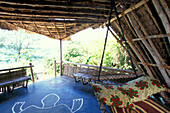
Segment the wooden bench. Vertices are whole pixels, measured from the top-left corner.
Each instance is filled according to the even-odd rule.
[[[26,76],[26,69],[19,69],[15,70],[8,70],[8,72],[1,72],[0,75],[0,91],[3,92],[7,92],[5,91],[12,92],[14,88],[22,85],[23,87],[27,88],[28,80],[32,79],[30,78],[32,77]]]

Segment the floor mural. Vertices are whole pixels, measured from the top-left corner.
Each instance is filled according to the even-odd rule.
[[[67,105],[63,103],[61,104],[57,104],[60,99],[60,98],[57,94],[53,93],[47,95],[41,100],[42,106],[31,105],[23,109],[24,108],[22,108],[25,103],[26,102],[16,102],[12,108],[12,113],[32,113],[30,112],[39,113],[56,113],[58,111],[61,113],[75,113],[80,110],[83,105],[83,98],[75,99],[73,99],[72,107],[71,108]]]
[[[46,81],[46,83],[54,87],[58,87],[63,85],[69,83],[70,81],[64,78],[61,78],[56,80],[54,79],[55,80],[50,80]]]
[[[15,89],[12,93],[4,93],[0,94],[0,113],[101,113],[98,103],[94,95],[92,87],[88,84],[83,86],[81,82],[79,82],[75,83],[74,79],[67,77],[61,76],[63,77],[56,77],[46,80],[38,82],[36,82],[33,84],[29,84],[27,88],[23,88],[23,87]]]

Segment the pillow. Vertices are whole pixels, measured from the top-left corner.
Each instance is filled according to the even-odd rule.
[[[140,77],[134,80],[127,82],[127,85],[123,85],[122,87],[126,90],[127,94],[129,97],[130,99],[131,97],[130,102],[135,102],[144,100],[148,98],[152,95],[162,91],[165,91],[165,85],[162,84],[162,82],[161,84],[159,80],[152,78],[148,76],[143,76],[141,77]]]
[[[133,105],[130,101],[130,99],[126,93],[122,93],[122,90],[119,89],[121,88],[115,85],[111,85],[101,84],[90,83],[95,93],[99,99],[100,102],[105,104],[109,106],[122,107],[129,107],[129,108],[133,107]]]

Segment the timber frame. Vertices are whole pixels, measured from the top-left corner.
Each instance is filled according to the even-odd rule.
[[[24,29],[31,33],[37,33],[42,34],[54,39],[60,39],[60,45],[62,40],[69,40],[70,36],[82,30],[89,28],[89,27],[96,28],[107,25],[108,16],[111,2],[108,0],[40,0],[31,0],[27,1],[19,0],[0,0],[0,27],[3,29],[13,30],[20,29]],[[170,18],[170,9],[169,11],[170,4],[170,0],[115,0],[116,5],[119,15],[120,19],[125,35],[124,35],[128,43],[130,50],[131,55],[138,72],[149,75],[160,80],[161,82],[165,84],[167,88],[170,88],[170,48],[170,26],[169,22]],[[113,11],[110,29],[111,34],[117,39],[117,42],[121,44],[124,49],[126,49],[124,42],[122,39],[121,29],[120,28],[114,10]],[[61,67],[62,65],[62,52],[61,54]],[[62,44],[60,47],[62,51]]]

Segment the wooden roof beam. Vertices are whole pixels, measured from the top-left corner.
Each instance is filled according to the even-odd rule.
[[[150,0],[143,0],[138,3],[132,6],[124,11],[120,14],[117,16],[121,17],[126,14],[127,14],[132,11],[143,5]],[[117,20],[117,17],[115,17],[111,19],[110,22],[114,22],[113,21]],[[103,26],[104,26],[108,24],[108,22],[107,22],[102,25]]]
[[[9,19],[7,18],[16,19],[14,18],[18,19],[16,18],[21,19],[40,19],[49,20],[68,21],[77,21],[75,20],[79,21],[77,20],[81,21],[79,20],[84,21],[91,21],[102,22],[103,20],[107,20],[107,18],[103,16],[98,16],[92,15],[94,16],[86,15],[65,15],[61,14],[55,15],[50,15],[50,13],[46,15],[42,14],[43,15],[35,14],[20,14],[16,13],[2,12],[0,10],[0,16],[1,18],[5,18]],[[115,15],[111,16],[114,17],[114,16]]]
[[[45,26],[47,30],[50,35],[51,37],[52,35],[52,34],[44,22],[44,26]]]
[[[68,36],[65,34],[67,34],[65,22],[64,25],[65,36]]]
[[[159,67],[158,66],[157,64],[147,63],[146,64],[146,65],[155,67]],[[164,65],[164,68],[170,69],[170,66]],[[137,62],[137,64],[142,64],[143,66],[143,63],[141,62]]]
[[[61,39],[61,37],[59,33],[58,29],[55,23],[53,23],[57,31],[58,37],[59,38]]]
[[[107,15],[100,16],[93,14],[95,13],[88,14],[84,15],[86,14],[70,14],[54,13],[49,13],[51,12],[47,13],[35,13],[29,12],[25,13],[21,12],[5,11],[2,11],[1,9],[0,13],[1,15],[3,14],[5,16],[16,16],[20,17],[19,16],[35,18],[39,17],[43,18],[47,17],[48,18],[59,18],[72,19],[76,19],[81,18],[88,19],[86,18],[91,19],[105,19],[109,16]],[[112,15],[113,17],[115,16],[113,15]]]
[[[35,22],[33,23],[35,27],[37,32],[39,33],[39,31]]]
[[[104,9],[103,7],[103,9],[92,7],[91,9],[90,7],[86,9],[69,7],[67,8],[63,8],[57,7],[59,8],[47,7],[35,7],[15,5],[10,5],[0,4],[0,8],[3,10],[7,10],[6,11],[13,9],[12,10],[28,12],[34,11],[35,12],[48,12],[57,13],[70,14],[68,13],[75,14],[92,14],[92,12],[96,13],[94,14],[99,16],[106,15],[104,16],[108,15],[109,11],[109,6],[108,9]],[[118,6],[118,12],[123,12],[123,8],[119,8]]]
[[[158,65],[158,67],[162,75],[168,86],[169,88],[170,86],[170,79],[167,74],[165,68],[163,66],[165,63],[161,57],[159,53],[155,47],[152,41],[149,39],[148,42],[149,40],[149,44],[146,40],[142,40],[143,43],[146,47],[148,51],[149,51],[157,65]],[[144,33],[147,37],[148,32],[147,34],[147,32],[143,26],[139,19],[136,15],[135,13],[131,12],[134,17],[135,18],[137,23],[138,23],[141,28],[141,29]],[[139,28],[137,28],[135,24],[133,23],[135,22],[131,22],[132,25],[137,34],[138,34],[139,38],[140,38],[144,37],[142,33],[141,33]],[[129,16],[128,16],[131,21],[133,21]]]
[[[26,26],[21,22],[20,21],[21,26],[25,29],[26,29]]]
[[[42,2],[38,1],[34,1],[28,0],[30,1],[25,1],[19,2],[21,1],[16,1],[12,0],[14,1],[0,1],[1,5],[3,2],[3,4],[7,4],[21,6],[39,7],[58,7],[62,8],[71,7],[84,9],[85,7],[86,9],[89,8],[87,9],[92,8],[104,8],[100,10],[103,10],[107,8],[104,6],[110,6],[110,1],[110,0],[109,1],[109,2],[100,2],[98,1],[96,2],[93,0],[93,3],[91,0],[89,1],[84,1],[86,0],[80,1],[72,1],[68,3],[68,1],[66,0],[66,2],[57,1],[53,2],[48,2],[44,1]],[[131,0],[122,0],[115,2],[118,3],[127,3],[134,4],[134,2],[132,2],[130,3],[130,1]]]
[[[132,39],[132,41],[136,41],[149,39],[158,38],[162,38],[170,36],[170,32],[169,34],[160,34],[156,35],[146,36],[142,38]]]
[[[87,20],[83,21],[75,20],[77,21],[63,20],[50,20],[36,19],[37,20],[33,19],[29,20],[30,19],[23,19],[25,20],[21,19],[16,19],[4,18],[0,17],[0,21],[1,20],[9,22],[21,22],[19,21],[31,23],[36,22],[43,22],[41,23],[48,22],[53,22],[66,23],[88,23],[99,24],[102,22],[92,21],[85,21]]]

